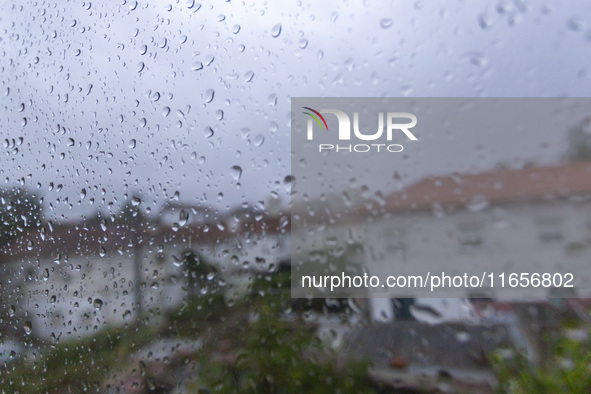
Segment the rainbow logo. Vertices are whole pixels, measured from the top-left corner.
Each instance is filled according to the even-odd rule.
[[[322,115],[317,111],[311,108],[307,107],[303,107],[303,108],[312,112],[317,115],[321,119],[325,126],[327,131],[328,131],[328,128],[327,123]],[[313,118],[319,125],[322,130],[323,128],[323,127],[318,118],[312,114],[308,112],[302,112],[305,114]]]

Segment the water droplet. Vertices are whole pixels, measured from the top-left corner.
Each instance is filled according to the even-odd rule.
[[[289,175],[285,177],[283,181],[284,187],[284,189],[288,192],[290,192],[292,188],[294,181],[294,180],[293,176]]]
[[[277,104],[277,95],[275,94],[270,94],[268,98],[268,104],[273,107],[275,107]]]
[[[569,30],[577,32],[582,30],[584,25],[581,19],[577,17],[572,17],[574,18],[570,18],[567,22],[567,26]]]
[[[308,40],[306,39],[300,39],[298,42],[298,44],[301,49],[305,49],[306,48],[308,44]]]
[[[141,199],[137,197],[133,197],[131,201],[132,206],[138,207],[141,203]]]
[[[183,227],[188,223],[189,216],[189,212],[187,212],[183,209],[182,209],[179,214],[179,224],[182,228]]]
[[[136,141],[135,139],[131,139],[128,144],[128,148],[130,149],[134,149],[136,146]]]
[[[210,138],[213,137],[214,133],[213,129],[209,126],[206,126],[204,129],[204,135],[206,138]]]
[[[152,102],[157,102],[161,97],[160,93],[156,91],[154,92],[150,92],[149,96]]]
[[[245,82],[251,82],[254,76],[254,73],[251,69],[244,74],[244,78]]]
[[[438,218],[442,218],[445,217],[445,210],[443,206],[439,203],[436,202],[432,204],[432,211],[434,216]]]
[[[213,89],[209,88],[211,89],[207,89],[203,96],[203,98],[205,103],[209,103],[212,101],[213,101],[215,93]]]
[[[191,71],[198,71],[203,69],[203,67],[204,67],[202,62],[195,62],[192,64]]]
[[[232,31],[235,34],[239,33],[240,29],[241,29],[240,25],[237,24],[233,26]]]
[[[144,62],[138,62],[137,65],[137,72],[140,73],[144,70],[145,66]]]
[[[389,18],[384,18],[380,20],[380,27],[384,29],[388,29],[389,28],[393,25],[393,21]]]
[[[271,30],[271,34],[273,37],[277,37],[281,34],[282,28],[281,24],[276,24]]]
[[[67,146],[69,147],[74,146],[75,142],[74,139],[70,138],[69,138],[67,142]]]
[[[240,178],[242,174],[242,169],[240,166],[236,165],[235,165],[230,168],[230,173],[234,180],[238,181]]]
[[[475,66],[480,67],[486,67],[488,63],[488,61],[487,57],[483,54],[479,52],[470,51],[465,54],[464,57],[466,60]]]
[[[477,194],[478,195],[474,195],[470,201],[466,206],[467,209],[471,212],[479,212],[484,210],[488,208],[490,204],[488,200],[485,196]]]
[[[464,331],[458,331],[455,336],[457,341],[461,343],[465,343],[471,340],[471,336],[468,332]]]
[[[30,335],[32,331],[32,325],[31,321],[26,321],[23,327],[26,335]]]
[[[256,146],[261,146],[264,142],[264,137],[261,133],[254,138],[253,143]]]
[[[491,18],[488,15],[484,14],[480,14],[478,18],[478,23],[481,29],[488,30],[492,29],[493,25]]]
[[[163,117],[167,117],[170,114],[171,110],[169,107],[165,107],[162,109],[162,113]]]
[[[103,301],[101,299],[97,298],[96,298],[93,303],[93,308],[94,306],[95,310],[101,310],[101,309],[103,305]]]

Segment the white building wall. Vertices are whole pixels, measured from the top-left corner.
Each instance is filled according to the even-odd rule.
[[[514,273],[529,272],[576,272],[574,286],[589,280],[589,267],[591,260],[590,238],[591,216],[587,213],[591,208],[590,204],[576,204],[564,201],[546,203],[523,203],[509,204],[479,212],[459,211],[451,215],[436,216],[431,212],[403,213],[378,221],[375,225],[366,227],[365,244],[368,248],[369,267],[378,275],[406,275],[426,273],[425,269],[433,273],[444,271],[450,274],[462,274],[468,270],[474,272]],[[520,290],[508,291],[496,292],[497,296],[519,296]]]

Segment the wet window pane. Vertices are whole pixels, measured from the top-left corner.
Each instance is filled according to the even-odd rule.
[[[380,185],[366,185],[364,179],[349,177],[349,191],[334,199],[334,185],[327,181],[305,196],[297,194],[294,164],[318,181],[324,170],[294,159],[291,144],[293,97],[588,97],[591,71],[585,56],[591,44],[591,5],[581,2],[505,0],[488,2],[349,2],[181,1],[155,2],[121,0],[117,2],[51,1],[0,3],[0,383],[5,392],[323,392],[458,391],[535,388],[588,392],[589,382],[572,376],[587,376],[589,301],[561,287],[569,277],[543,277],[556,294],[539,299],[498,299],[482,288],[457,298],[413,297],[292,297],[293,203],[304,201],[308,214],[325,221],[315,229],[322,234],[305,251],[310,261],[323,267],[345,267],[348,274],[364,274],[365,259],[381,259],[411,270],[426,245],[447,242],[438,260],[518,250],[523,259],[554,255],[554,263],[589,257],[591,216],[587,215],[591,129],[587,108],[572,108],[573,121],[558,131],[545,124],[512,142],[481,129],[464,140],[445,122],[426,139],[434,141],[401,158],[401,165],[383,170],[389,179]],[[431,222],[420,224],[413,205],[396,199],[424,181],[469,183],[481,174],[525,171],[531,182],[553,190],[539,200],[521,199],[517,210],[481,195],[468,195],[458,214],[439,193],[433,194],[426,211]],[[351,225],[344,231],[345,245],[330,233],[330,221],[360,207],[388,220],[372,227],[385,248],[368,252],[367,231]],[[496,191],[498,178],[484,176],[477,187]],[[500,235],[520,234],[519,245],[501,241]],[[522,277],[508,270],[506,283],[521,283]],[[458,151],[440,151],[439,144],[456,143]],[[513,262],[494,258],[502,268]],[[454,218],[441,230],[441,218]]]

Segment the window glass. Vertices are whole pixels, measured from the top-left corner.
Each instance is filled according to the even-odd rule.
[[[590,382],[571,377],[587,376],[589,301],[559,289],[569,278],[550,276],[554,296],[532,301],[492,299],[486,287],[457,298],[369,298],[365,297],[291,298],[293,193],[297,179],[292,175],[291,104],[293,97],[588,97],[591,74],[586,56],[591,44],[591,2],[505,0],[478,2],[456,1],[267,1],[123,0],[106,2],[41,0],[24,2],[7,0],[0,3],[0,387],[7,392],[151,392],[224,393],[446,391],[556,389],[589,392]],[[309,215],[328,220],[361,206],[387,205],[388,198],[437,175],[458,181],[489,171],[534,169],[543,166],[562,166],[563,174],[576,173],[579,190],[562,193],[557,215],[526,199],[520,202],[519,214],[482,196],[470,196],[459,213],[436,197],[419,216],[412,203],[390,215],[379,239],[385,251],[367,249],[372,234],[352,225],[346,229],[344,247],[322,222],[315,231],[326,231],[321,246],[309,245],[309,258],[320,267],[342,266],[344,274],[364,275],[367,259],[385,259],[412,268],[434,242],[432,230],[447,248],[429,258],[447,262],[459,247],[471,252],[507,250],[501,236],[534,235],[521,245],[520,253],[549,245],[545,252],[560,265],[564,254],[586,262],[590,250],[586,162],[591,159],[590,117],[578,117],[563,131],[534,130],[524,139],[461,139],[444,122],[433,140],[457,141],[462,153],[423,148],[391,172],[386,183],[368,187],[363,179],[349,178],[350,192],[332,200],[330,183],[298,198],[305,201]],[[482,224],[462,221],[466,212],[481,213]],[[461,218],[447,225],[429,220],[457,215]],[[498,264],[510,274],[514,262],[499,258]],[[482,181],[491,189],[506,187],[485,177]],[[293,164],[307,169],[304,160]]]

